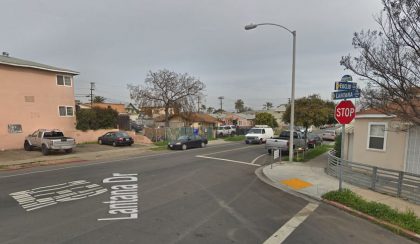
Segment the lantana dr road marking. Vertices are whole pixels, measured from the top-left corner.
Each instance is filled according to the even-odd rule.
[[[16,192],[10,194],[26,211],[30,211],[38,209],[57,204],[61,202],[65,202],[83,199],[89,197],[99,195],[106,192],[107,190],[99,185],[91,183],[85,180],[78,180],[65,183],[54,185],[36,188],[28,190]]]
[[[35,188],[28,190],[11,193],[10,196],[14,198],[27,212],[58,204],[61,202],[66,202],[78,200],[102,194],[108,191],[107,189],[97,184],[91,183],[85,180],[78,180],[65,183],[41,187]],[[108,213],[113,217],[96,219],[99,221],[108,220],[117,220],[138,219],[138,179],[137,174],[128,174],[114,173],[111,177],[107,178],[102,181],[103,184],[113,184],[110,188],[110,200],[102,203],[109,204],[109,209]]]

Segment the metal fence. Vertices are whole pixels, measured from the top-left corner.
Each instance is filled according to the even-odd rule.
[[[144,135],[154,142],[161,141],[170,141],[175,140],[179,137],[185,135],[191,136],[194,135],[194,128],[188,127],[182,127],[180,128],[144,128]],[[210,140],[214,138],[213,128],[209,127],[201,127],[203,128],[198,128],[198,134]]]
[[[342,160],[342,171],[343,181],[350,183],[350,184],[382,193],[408,200],[417,204],[420,204],[420,175],[410,173],[406,172],[388,169]],[[339,167],[341,159],[335,156],[335,153],[333,149],[328,155],[328,165],[326,169],[326,173],[337,178],[339,177]]]

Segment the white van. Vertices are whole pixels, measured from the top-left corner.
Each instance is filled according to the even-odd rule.
[[[266,141],[266,139],[271,138],[274,136],[274,133],[272,128],[266,125],[257,125],[253,128],[251,128],[245,136],[246,137],[245,142],[246,144],[253,143],[258,143],[260,144]]]

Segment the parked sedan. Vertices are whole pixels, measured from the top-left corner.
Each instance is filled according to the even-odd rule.
[[[106,144],[116,146],[126,145],[131,146],[134,142],[133,138],[129,136],[126,132],[120,131],[117,131],[113,132],[108,132],[98,138],[98,143],[101,144]]]
[[[307,136],[307,144],[308,148],[315,148],[317,146],[321,145],[323,141],[323,139],[318,135],[312,133],[308,133]]]
[[[168,148],[173,150],[176,149],[180,149],[185,150],[189,148],[202,147],[202,148],[206,146],[208,142],[208,140],[207,139],[197,135],[192,135],[194,136],[181,136],[175,141],[168,143]]]
[[[325,140],[329,140],[334,141],[337,135],[336,136],[336,131],[334,130],[327,130],[323,132],[322,135],[322,139]]]

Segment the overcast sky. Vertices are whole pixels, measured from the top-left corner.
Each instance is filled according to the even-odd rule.
[[[292,34],[274,26],[262,26],[250,31],[244,31],[245,24],[268,22],[280,24],[297,31],[296,98],[312,94],[319,94],[324,98],[330,98],[334,82],[347,73],[339,63],[341,56],[354,52],[351,42],[354,31],[376,27],[373,16],[378,14],[382,7],[380,0],[296,0],[292,1],[276,0],[140,0],[133,1],[99,0],[74,0],[70,1],[48,0],[0,0],[1,51],[8,51],[11,56],[81,72],[75,79],[75,94],[89,94],[90,82],[96,82],[95,95],[103,96],[112,101],[130,102],[127,84],[142,84],[149,70],[156,71],[164,68],[181,73],[186,72],[198,78],[206,84],[205,105],[220,108],[218,96],[224,96],[223,109],[233,110],[235,100],[241,99],[250,107],[259,110],[266,101],[276,105],[287,102],[291,94]]]

